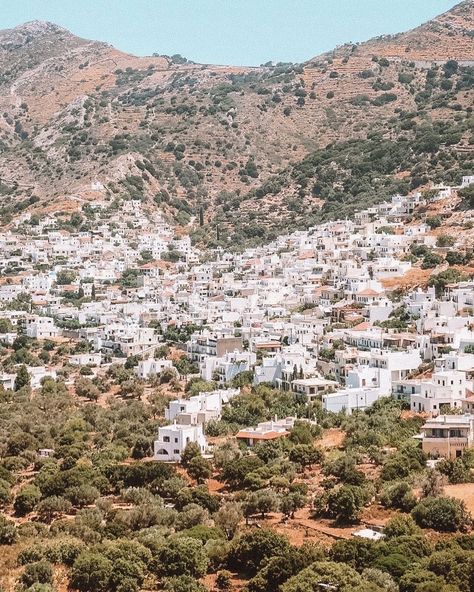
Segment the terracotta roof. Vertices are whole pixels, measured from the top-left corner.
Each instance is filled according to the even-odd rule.
[[[377,296],[382,294],[382,292],[378,292],[372,289],[366,289],[362,291],[361,291],[356,294],[358,296]]]
[[[352,328],[353,331],[364,331],[368,329],[371,325],[371,323],[369,322],[363,322],[359,324]]]

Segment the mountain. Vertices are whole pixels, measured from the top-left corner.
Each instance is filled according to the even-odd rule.
[[[0,33],[0,220],[7,224],[21,212],[55,212],[59,223],[67,223],[70,213],[79,210],[87,213],[84,223],[91,224],[94,216],[86,206],[89,201],[103,200],[111,213],[120,200],[137,197],[162,210],[167,218],[209,244],[235,244],[266,240],[287,229],[350,213],[397,190],[407,191],[432,181],[455,180],[472,169],[474,52],[474,0],[465,1],[437,18],[407,33],[377,38],[361,44],[348,44],[301,64],[270,64],[256,68],[195,64],[179,56],[134,57],[103,43],[81,39],[53,23],[31,22]],[[202,213],[204,227],[197,226]]]

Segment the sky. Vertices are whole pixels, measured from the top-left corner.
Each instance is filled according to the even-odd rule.
[[[178,53],[198,63],[245,65],[258,65],[269,61],[302,62],[345,42],[359,42],[378,35],[400,32],[414,27],[453,7],[457,0],[0,0],[0,29],[10,28],[30,20],[48,20],[64,27],[81,37],[108,42],[123,51],[143,56],[155,53],[171,55]]]

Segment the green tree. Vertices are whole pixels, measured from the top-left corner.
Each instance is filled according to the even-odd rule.
[[[150,440],[144,436],[138,436],[133,446],[132,451],[132,458],[137,459],[142,459],[151,455],[152,453],[152,448]]]
[[[15,511],[18,516],[24,516],[29,513],[32,512],[41,499],[41,492],[37,486],[33,485],[27,485],[20,489],[15,498],[14,503],[14,507]]]
[[[207,592],[207,588],[206,588],[198,581],[194,578],[185,574],[180,576],[170,577],[164,578],[163,583],[163,592]]]
[[[62,270],[57,273],[56,282],[59,285],[64,285],[71,284],[76,279],[77,275],[75,271],[71,270]]]
[[[206,459],[200,455],[198,456],[194,456],[189,462],[187,466],[187,471],[190,477],[196,480],[200,484],[212,476],[212,466],[210,462]]]
[[[339,488],[329,492],[327,506],[328,514],[338,522],[345,523],[357,522],[364,506],[368,501],[366,492],[361,487],[349,485],[344,485]]]
[[[109,588],[109,584],[113,569],[113,565],[111,561],[99,553],[88,551],[84,551],[78,556],[73,565],[71,573],[71,585],[81,592],[106,592]]]
[[[223,530],[229,540],[233,538],[237,532],[238,526],[243,517],[242,506],[237,502],[229,501],[222,505],[214,516],[214,523]]]
[[[296,464],[300,465],[304,467],[310,466],[317,463],[321,463],[324,457],[324,454],[320,448],[316,448],[311,444],[296,444],[290,451],[289,455],[289,459]]]
[[[43,560],[26,565],[25,569],[21,577],[22,584],[27,588],[36,584],[53,584],[53,571],[51,563],[48,561]]]
[[[361,586],[364,582],[361,576],[352,568],[341,563],[327,562],[316,562],[309,567],[303,570],[297,575],[291,578],[284,584],[280,587],[282,592],[308,592],[332,586],[339,592],[354,592],[358,586]]]
[[[410,512],[416,504],[416,498],[409,483],[402,481],[401,482],[391,483],[384,487],[381,497],[381,504],[387,508],[394,509],[398,509],[404,512]]]
[[[0,545],[11,545],[15,543],[17,539],[17,531],[14,522],[1,515],[0,516]]]
[[[471,518],[465,507],[464,502],[451,498],[446,497],[432,498],[427,497],[419,502],[412,511],[413,518],[418,525],[423,528],[432,528],[439,531],[446,532],[453,532],[464,529],[471,523]]]
[[[58,496],[50,496],[42,500],[37,506],[37,511],[39,520],[46,523],[50,523],[56,517],[71,511],[72,505],[69,501],[62,497]]]
[[[75,382],[75,389],[78,396],[87,398],[92,401],[97,401],[100,395],[100,391],[90,378],[82,377],[77,378]]]
[[[252,576],[256,574],[260,568],[262,564],[273,556],[282,555],[286,553],[290,547],[287,538],[270,530],[263,529],[247,532],[238,538],[234,539],[232,543],[228,558],[229,567],[238,571],[246,573]]]
[[[208,559],[201,541],[189,537],[175,538],[169,538],[166,544],[158,553],[158,567],[159,575],[166,576],[177,576],[186,575],[198,578],[203,576],[206,572],[208,564]]]
[[[217,573],[216,584],[217,588],[223,592],[227,592],[231,590],[231,585],[232,573],[227,570],[221,570]]]
[[[412,535],[417,534],[419,530],[416,524],[411,516],[407,515],[396,515],[389,520],[386,524],[384,530],[384,534],[389,538],[398,537],[406,535]]]
[[[296,511],[304,506],[306,502],[306,497],[300,492],[296,491],[294,492],[290,492],[282,496],[280,503],[280,508],[284,515],[293,518]]]
[[[186,446],[181,456],[181,463],[183,467],[188,468],[191,461],[193,459],[201,456],[201,451],[199,445],[195,442],[189,442]]]
[[[16,376],[14,384],[14,390],[17,391],[24,387],[30,387],[30,376],[27,369],[26,365],[21,365],[18,370]]]

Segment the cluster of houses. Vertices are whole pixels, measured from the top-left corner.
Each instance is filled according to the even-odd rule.
[[[310,401],[319,400],[326,411],[350,414],[367,408],[383,396],[403,399],[412,412],[426,414],[427,420],[420,438],[429,454],[456,456],[474,440],[474,280],[447,285],[441,293],[422,285],[395,297],[386,286],[412,270],[412,245],[438,248],[429,224],[412,214],[429,200],[448,198],[455,188],[441,187],[428,196],[418,193],[394,198],[357,214],[353,220],[340,220],[278,237],[274,242],[238,253],[218,248],[204,254],[185,236],[177,236],[157,213],[147,212],[141,200],[127,200],[114,213],[97,203],[94,230],[59,230],[54,216],[47,216],[31,225],[27,213],[19,217],[11,229],[0,234],[0,318],[4,320],[0,342],[9,347],[20,333],[37,340],[88,341],[89,352],[68,357],[70,364],[98,368],[134,355],[140,360],[134,370],[140,379],[149,379],[167,370],[176,372],[172,361],[156,354],[164,340],[174,340],[204,381],[215,381],[218,390],[170,403],[166,416],[169,425],[160,427],[155,446],[156,460],[178,460],[187,442],[194,441],[206,452],[205,422],[219,418],[223,406],[239,391],[228,387],[244,373],[251,375],[254,385],[268,384]],[[237,435],[249,444],[289,432],[293,418],[286,418],[247,428]],[[57,367],[28,366],[34,388],[44,376],[56,376]],[[0,384],[12,389],[16,374],[0,371]],[[463,177],[462,188],[474,183],[474,177]],[[433,273],[447,269],[444,262]]]

